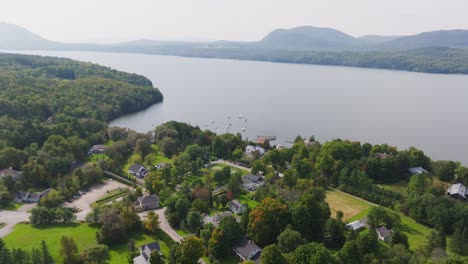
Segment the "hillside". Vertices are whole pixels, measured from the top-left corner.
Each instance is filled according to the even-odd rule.
[[[83,158],[89,146],[97,143],[101,140],[103,131],[107,126],[107,122],[116,117],[143,109],[164,99],[159,90],[153,87],[151,81],[142,76],[118,71],[98,65],[57,58],[24,55],[0,54],[0,144],[0,168],[12,167],[18,170],[34,156],[34,163],[28,170],[33,172],[31,179],[45,184],[58,175],[62,175],[68,171],[72,162]]]
[[[277,29],[270,33],[261,40],[258,45],[271,48],[288,49],[319,50],[340,50],[354,48],[361,44],[358,40],[353,37],[335,29],[329,28],[323,28],[308,26],[303,26],[290,29]]]
[[[258,42],[218,41],[210,42],[188,42],[172,41],[140,40],[111,44],[84,44],[60,43],[47,40],[18,26],[2,23],[0,27],[0,49],[27,49],[83,51],[118,52],[169,55],[192,57],[233,59],[295,63],[360,67],[425,72],[429,73],[468,74],[468,30],[451,30],[428,32],[412,36],[366,36],[355,38],[335,29],[306,26],[289,29],[276,29]]]
[[[402,37],[382,43],[381,48],[405,50],[412,49],[430,47],[445,47],[464,48],[468,48],[468,30],[441,30],[439,31],[426,32],[411,36]]]

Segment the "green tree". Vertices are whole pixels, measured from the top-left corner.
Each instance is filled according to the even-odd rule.
[[[392,233],[391,244],[392,245],[400,244],[404,246],[408,249],[409,249],[409,245],[408,238],[405,234],[398,230],[394,230]]]
[[[466,227],[457,227],[454,232],[450,245],[451,250],[456,253],[460,255],[464,256],[468,255],[468,227],[464,226]]]
[[[182,264],[194,264],[198,263],[198,259],[202,257],[204,252],[203,242],[201,239],[194,236],[188,236],[182,241],[180,246],[179,248],[180,256],[179,254],[180,262]]]
[[[93,244],[95,245],[91,245],[87,248],[81,252],[81,259],[84,264],[103,264],[108,263],[111,257],[110,256],[109,251],[107,246],[100,244]]]
[[[344,224],[340,221],[336,219],[329,218],[326,222],[325,224],[324,231],[324,242],[327,247],[337,249],[342,247],[346,240],[344,228]]]
[[[64,236],[61,237],[61,241],[60,256],[64,257],[64,262],[68,264],[71,264],[78,263],[79,258],[78,257],[78,248],[73,238]]]
[[[50,264],[54,263],[54,261],[50,253],[47,245],[45,241],[43,239],[41,242],[41,254],[43,262],[44,263],[50,263]]]
[[[153,233],[157,231],[159,227],[159,215],[154,212],[155,211],[151,211],[149,212],[148,213],[146,219],[143,223],[143,226],[144,230],[149,231],[147,232]]]
[[[165,262],[162,255],[156,250],[152,252],[151,251],[150,260],[150,264],[165,264]]]
[[[287,264],[287,262],[285,258],[282,254],[279,248],[274,244],[270,245],[269,245],[262,250],[260,262],[262,264]]]
[[[270,198],[265,198],[249,215],[249,220],[247,232],[249,236],[257,243],[261,245],[267,245],[275,242],[277,237],[282,231],[286,226],[289,220],[289,211],[287,205],[284,204],[274,199]]]
[[[279,249],[284,253],[288,253],[293,251],[299,246],[303,244],[304,244],[304,240],[300,233],[290,228],[286,228],[277,238],[278,244]]]
[[[339,255],[341,260],[343,264],[350,264],[361,263],[361,256],[360,256],[358,247],[356,243],[356,241],[352,240],[346,242],[341,249]]]
[[[331,252],[325,247],[321,244],[313,242],[303,245],[299,246],[292,254],[293,264],[321,264],[323,263],[332,264],[338,263],[338,262]]]

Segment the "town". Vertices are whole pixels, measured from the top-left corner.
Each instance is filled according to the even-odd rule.
[[[467,255],[467,193],[468,169],[454,162],[432,161],[416,148],[400,151],[390,146],[338,140],[320,143],[313,137],[306,139],[298,136],[291,145],[273,144],[262,136],[253,142],[243,140],[240,135],[226,134],[218,135],[183,123],[168,122],[145,135],[128,129],[112,127],[107,129],[106,140],[89,148],[81,160],[74,160],[72,170],[59,181],[46,187],[35,187],[29,183],[32,175],[13,168],[0,170],[2,196],[0,219],[2,246],[33,259],[40,257],[24,252],[28,250],[46,250],[49,262],[80,263],[268,263],[368,263],[372,259],[388,258],[400,263],[401,258],[409,258],[417,251],[422,262],[433,258],[457,260],[449,254]]]

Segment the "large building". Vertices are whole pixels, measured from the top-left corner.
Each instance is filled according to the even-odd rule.
[[[454,198],[464,200],[468,199],[467,198],[467,187],[460,183],[456,183],[458,184],[453,184],[447,191],[448,195],[449,195]]]
[[[151,253],[155,251],[161,252],[160,251],[160,247],[159,243],[155,241],[156,242],[154,242],[147,244],[144,245],[140,247],[140,255],[134,258],[133,261],[134,264],[150,264]]]
[[[153,194],[154,195],[146,195],[138,197],[134,204],[135,209],[139,210],[140,211],[153,210],[158,208],[159,206],[160,199],[159,198],[157,195]]]

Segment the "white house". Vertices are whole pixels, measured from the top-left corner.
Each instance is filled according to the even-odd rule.
[[[259,157],[264,155],[266,151],[262,147],[249,145],[245,147],[245,154],[250,158],[254,157],[254,154],[257,153]]]
[[[147,244],[144,245],[140,247],[140,255],[134,258],[133,261],[134,264],[150,264],[150,260],[151,254],[153,251],[157,251],[160,252],[160,247],[159,243],[155,241],[156,242],[154,242]]]

